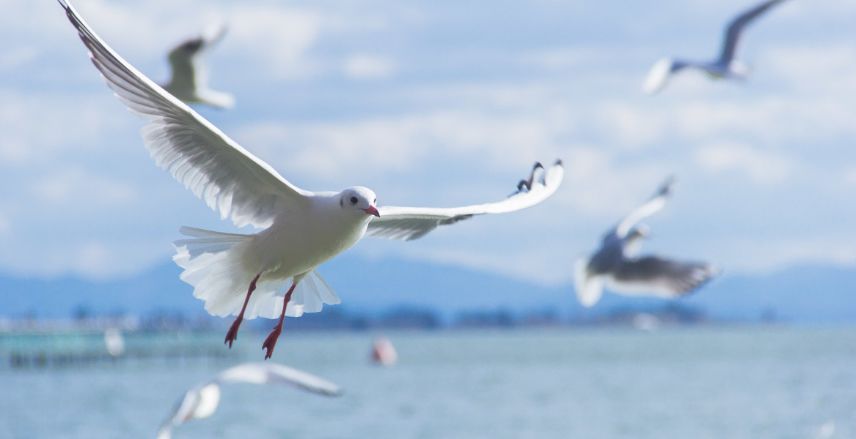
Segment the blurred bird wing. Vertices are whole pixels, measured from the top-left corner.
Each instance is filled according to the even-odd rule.
[[[215,412],[219,404],[220,398],[220,390],[219,385],[215,382],[211,382],[199,388],[198,395],[198,401],[192,413],[187,417],[184,420],[207,418]]]
[[[757,18],[776,5],[785,0],[766,0],[737,16],[730,22],[726,28],[723,39],[719,62],[727,66],[734,57],[740,38],[745,27]]]
[[[220,392],[219,385],[215,382],[209,382],[202,386],[192,388],[186,392],[174,406],[172,411],[165,421],[162,423],[157,435],[157,439],[171,439],[171,429],[193,419],[200,419],[209,417],[215,412],[219,404],[220,398]]]
[[[156,439],[171,439],[172,435],[171,436],[173,426],[171,421],[165,421],[160,427],[156,435]]]
[[[342,392],[341,388],[337,385],[331,382],[311,374],[279,364],[271,364],[269,371],[271,375],[271,382],[291,384],[309,392],[327,396],[340,396]]]
[[[338,385],[308,373],[282,365],[273,363],[245,363],[223,371],[217,378],[217,382],[227,382],[261,384],[275,383],[292,385],[310,392],[327,396],[339,396],[342,392]]]
[[[665,87],[672,73],[676,71],[675,65],[675,61],[669,58],[663,58],[656,62],[649,71],[647,76],[643,85],[643,90],[645,93],[652,94],[659,92]]]
[[[583,258],[576,261],[574,279],[576,294],[579,301],[584,307],[592,307],[598,302],[602,294],[603,282],[599,276],[591,276],[587,269],[589,259]]]
[[[478,215],[508,213],[534,206],[544,201],[554,194],[562,182],[564,172],[561,160],[557,162],[543,173],[539,179],[533,181],[532,187],[527,191],[523,191],[516,193],[502,201],[461,207],[451,208],[394,207],[386,206],[379,208],[380,217],[372,219],[368,227],[367,235],[392,239],[409,240],[420,238],[439,226],[452,224]]]
[[[91,59],[116,95],[132,110],[149,120],[144,130],[145,143],[158,166],[168,170],[173,176],[224,218],[228,217],[238,226],[251,225],[261,228],[269,226],[277,215],[289,210],[306,208],[312,193],[299,188],[287,181],[269,165],[246,150],[189,107],[168,93],[124,60],[103,42],[87,25],[72,6],[64,0],[58,0],[90,53]]]
[[[263,363],[245,363],[230,368],[223,371],[216,376],[216,381],[222,383],[237,383],[264,384],[268,383],[269,377],[267,371],[267,364]]]
[[[656,193],[643,204],[635,209],[618,224],[615,228],[615,234],[621,238],[625,237],[634,226],[644,219],[658,212],[665,206],[666,202],[671,194],[674,183],[674,177],[669,177],[658,189]]]
[[[216,22],[206,27],[201,36],[204,41],[203,51],[210,49],[221,41],[222,41],[228,30],[227,24],[220,22]]]
[[[647,292],[664,297],[677,297],[692,292],[707,282],[718,274],[718,270],[706,263],[676,261],[655,256],[649,256],[640,258],[626,260],[615,270],[611,273],[610,284],[618,291],[626,293],[643,293]]]

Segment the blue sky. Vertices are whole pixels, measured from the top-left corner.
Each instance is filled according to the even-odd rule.
[[[751,27],[738,54],[754,69],[746,84],[712,83],[693,73],[677,78],[661,96],[644,96],[639,89],[650,65],[664,55],[708,57],[717,52],[722,24],[751,1],[664,0],[659,2],[591,1],[472,2],[382,1],[146,1],[79,1],[75,4],[96,31],[123,56],[155,80],[166,79],[165,50],[217,18],[228,22],[231,32],[209,59],[212,87],[234,93],[238,106],[229,112],[202,110],[203,114],[293,182],[310,190],[336,190],[359,183],[377,191],[380,204],[442,206],[486,201],[506,196],[535,160],[565,159],[566,181],[554,199],[536,208],[510,215],[480,218],[438,231],[421,240],[407,243],[367,239],[350,251],[367,256],[393,256],[455,263],[547,284],[569,281],[573,259],[595,247],[601,232],[647,196],[668,173],[679,179],[673,203],[649,222],[655,234],[646,249],[711,260],[731,273],[766,271],[804,262],[856,264],[853,193],[856,189],[856,36],[852,30],[856,2],[791,0]],[[138,134],[143,122],[123,109],[98,76],[58,5],[51,1],[6,0],[0,28],[0,240],[0,272],[41,277],[68,273],[103,279],[138,272],[168,260],[178,227],[185,224],[224,230],[233,229],[151,162]]]

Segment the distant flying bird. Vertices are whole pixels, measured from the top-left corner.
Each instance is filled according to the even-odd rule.
[[[170,80],[162,86],[169,93],[188,104],[200,104],[222,109],[232,108],[235,100],[231,94],[208,89],[207,70],[203,59],[207,51],[219,42],[226,33],[226,26],[221,25],[211,28],[197,37],[184,41],[169,52],[168,59],[171,70]]]
[[[209,417],[216,411],[220,401],[220,385],[225,383],[272,384],[281,384],[290,385],[309,392],[325,396],[341,396],[341,390],[337,385],[318,377],[305,372],[282,365],[273,363],[244,363],[221,372],[212,380],[188,390],[177,402],[168,417],[162,424],[157,435],[157,439],[170,439],[173,428],[194,419],[201,419]]]
[[[743,63],[735,58],[735,53],[741,36],[747,25],[773,7],[786,0],[767,0],[736,17],[730,22],[725,31],[719,57],[712,61],[693,61],[665,58],[655,63],[648,75],[643,88],[646,93],[655,93],[663,89],[671,76],[682,70],[689,68],[703,71],[715,79],[745,79],[749,73],[749,68]]]
[[[394,239],[410,240],[422,237],[439,226],[452,224],[476,215],[508,213],[536,205],[550,197],[558,188],[563,178],[563,166],[559,160],[548,169],[540,169],[530,188],[498,202],[453,208],[377,207],[375,193],[359,185],[337,192],[310,192],[291,184],[269,165],[246,150],[193,110],[166,92],[121,58],[98,38],[65,0],[59,0],[90,54],[93,62],[110,86],[127,106],[148,119],[148,125],[144,129],[144,141],[155,161],[225,218],[229,216],[236,226],[252,225],[263,230],[255,234],[230,234],[192,228],[181,228],[188,239],[177,241],[174,261],[184,269],[180,279],[194,286],[194,296],[204,301],[207,312],[217,316],[238,315],[224,339],[231,347],[243,318],[280,318],[263,345],[268,359],[272,353],[286,315],[297,317],[306,312],[319,312],[324,304],[338,304],[339,298],[314,270],[319,265],[352,246],[366,234]]]
[[[635,252],[641,244],[642,239],[648,236],[648,228],[639,222],[662,209],[671,193],[674,180],[670,177],[658,190],[653,197],[633,211],[616,226],[609,230],[602,239],[601,247],[589,258],[577,261],[575,268],[575,282],[577,297],[584,306],[591,307],[600,299],[604,284],[619,293],[626,295],[647,295],[665,298],[675,298],[690,293],[708,281],[718,273],[717,269],[707,263],[678,261],[657,256],[634,257]]]

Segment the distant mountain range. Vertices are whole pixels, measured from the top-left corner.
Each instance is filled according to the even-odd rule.
[[[450,265],[402,259],[374,259],[351,255],[344,255],[323,266],[320,272],[343,300],[342,309],[371,316],[402,308],[431,309],[443,318],[449,318],[463,312],[506,310],[512,314],[551,311],[562,317],[580,320],[594,319],[619,311],[633,310],[646,311],[662,308],[666,302],[655,299],[634,299],[607,294],[595,308],[585,310],[576,301],[572,285],[547,287],[494,274]],[[764,318],[803,323],[856,323],[856,267],[822,266],[798,266],[762,276],[724,275],[691,297],[678,301],[717,320],[752,321]],[[126,314],[142,316],[166,312],[198,316],[204,313],[200,302],[192,297],[191,288],[178,279],[179,269],[169,262],[133,277],[101,282],[71,277],[44,279],[0,275],[0,317],[66,318],[84,313],[91,315],[113,315]]]

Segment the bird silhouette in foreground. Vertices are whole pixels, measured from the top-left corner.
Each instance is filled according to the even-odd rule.
[[[704,72],[713,79],[746,79],[749,74],[748,66],[735,58],[736,49],[744,30],[750,23],[773,7],[786,0],[766,0],[736,17],[728,25],[725,30],[719,55],[717,59],[710,61],[693,61],[680,59],[666,58],[659,60],[650,70],[643,87],[644,92],[651,94],[659,92],[666,86],[671,76],[685,69],[696,69]]]
[[[182,42],[171,50],[168,55],[168,59],[171,71],[170,80],[162,86],[166,91],[187,104],[200,104],[222,109],[232,108],[235,100],[231,94],[213,90],[208,87],[207,70],[203,59],[209,50],[221,41],[226,32],[226,26],[220,25],[210,28],[200,35]]]
[[[293,185],[266,163],[243,148],[208,121],[157,85],[120,57],[97,37],[66,0],[59,0],[86,47],[94,64],[126,106],[149,120],[143,131],[144,141],[155,161],[215,210],[239,227],[249,225],[263,230],[253,234],[224,233],[187,227],[181,229],[188,238],[177,241],[174,261],[184,269],[180,278],[194,287],[194,296],[204,301],[206,309],[211,315],[236,317],[224,340],[231,347],[244,318],[262,317],[280,319],[262,345],[269,359],[281,332],[285,316],[299,317],[305,312],[319,312],[324,304],[338,304],[340,299],[315,271],[316,267],[355,244],[365,235],[406,240],[418,239],[441,225],[449,225],[476,215],[506,213],[534,206],[549,198],[559,187],[564,173],[561,160],[544,170],[539,165],[531,187],[501,201],[454,208],[378,207],[375,192],[357,185],[338,192],[311,192]]]
[[[342,396],[342,391],[337,385],[318,377],[305,372],[275,363],[246,363],[224,370],[211,380],[205,383],[188,390],[177,402],[168,416],[162,424],[158,432],[157,439],[170,439],[173,428],[194,419],[201,419],[209,417],[215,412],[219,404],[221,394],[220,385],[228,383],[269,384],[281,384],[290,385],[315,394],[326,396]]]
[[[580,259],[576,263],[574,276],[577,296],[582,305],[592,307],[601,297],[604,284],[616,292],[626,295],[645,295],[666,298],[676,298],[687,294],[697,289],[718,274],[719,270],[707,263],[678,261],[653,255],[638,257],[634,256],[644,238],[648,237],[648,227],[639,222],[662,209],[671,194],[674,182],[674,178],[669,178],[649,200],[634,210],[616,226],[612,228],[603,236],[600,248],[588,258]]]

